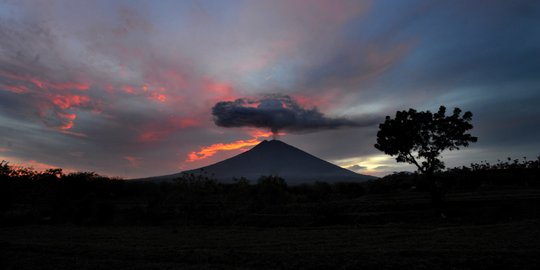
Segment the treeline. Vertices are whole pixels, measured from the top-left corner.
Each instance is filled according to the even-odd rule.
[[[26,168],[15,168],[2,160],[0,164],[0,225],[52,223],[70,223],[90,225],[111,224],[180,224],[231,225],[235,224],[266,225],[264,217],[270,215],[297,216],[308,220],[290,222],[311,225],[322,224],[336,219],[340,209],[365,195],[406,192],[428,192],[429,185],[422,175],[411,173],[395,173],[380,179],[359,183],[326,183],[318,182],[290,187],[283,178],[275,176],[262,177],[254,184],[241,177],[230,184],[220,183],[204,175],[186,174],[171,182],[136,182],[102,176],[92,172],[65,173],[60,169],[51,169],[41,172]],[[504,187],[540,187],[540,157],[536,160],[511,160],[494,164],[484,162],[467,167],[453,168],[437,174],[438,181],[446,191]]]
[[[247,217],[254,214],[266,214],[285,213],[291,204],[354,199],[365,194],[365,187],[359,183],[339,183],[335,184],[317,183],[312,185],[288,186],[285,180],[276,176],[261,177],[255,184],[244,178],[235,179],[234,183],[221,183],[205,175],[186,174],[170,182],[154,182],[130,181],[102,176],[92,172],[63,173],[62,169],[51,169],[41,172],[26,168],[13,168],[3,161],[0,165],[0,224],[70,223],[91,225],[110,224],[160,224],[172,222],[176,224],[248,224]]]
[[[513,187],[517,188],[540,187],[540,156],[535,160],[528,160],[524,157],[522,160],[509,158],[505,161],[500,160],[494,164],[484,161],[477,163],[473,163],[469,166],[465,166],[452,168],[436,173],[434,177],[442,190],[448,192],[453,190],[464,191],[475,191],[482,188],[492,189]],[[423,175],[416,173],[401,172],[392,174],[371,183],[372,185],[370,189],[372,193],[387,193],[402,190],[414,190],[422,192],[429,192],[429,183]]]

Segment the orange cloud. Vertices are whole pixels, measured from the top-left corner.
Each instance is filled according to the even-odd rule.
[[[80,106],[85,104],[89,102],[90,98],[86,96],[72,95],[56,95],[53,100],[53,103],[57,106],[62,109],[68,109],[74,106]]]
[[[220,151],[227,151],[243,149],[243,148],[256,145],[261,142],[256,138],[248,140],[240,140],[230,143],[225,143],[227,144],[222,143],[214,144],[209,146],[203,147],[197,152],[191,152],[188,156],[187,162],[191,162],[203,159],[210,157],[214,155]]]
[[[74,124],[73,125],[73,121],[77,118],[76,114],[72,114],[56,112],[57,116],[65,121],[65,124],[61,125],[59,128],[62,130],[67,130],[72,128]]]
[[[265,138],[272,137],[274,134],[270,131],[264,131],[259,129],[255,129],[255,130],[249,132],[249,134],[253,137],[258,139],[259,138]],[[283,134],[285,133],[280,133]]]
[[[254,138],[247,140],[240,140],[230,143],[219,143],[208,146],[201,147],[199,151],[195,151],[188,154],[186,161],[192,162],[208,158],[212,156],[221,151],[227,151],[242,150],[248,147],[257,145],[261,142],[260,138],[267,138],[275,135],[271,132],[266,132],[258,129],[248,133]]]
[[[153,92],[147,97],[151,100],[153,100],[161,102],[166,102],[167,98],[168,97],[164,94],[162,94],[155,92]]]

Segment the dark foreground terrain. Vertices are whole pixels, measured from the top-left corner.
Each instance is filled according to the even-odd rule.
[[[0,270],[21,269],[293,269],[537,269],[540,263],[540,158],[530,161],[510,160],[496,164],[483,163],[444,171],[436,174],[437,191],[446,193],[445,203],[431,204],[428,179],[419,174],[397,173],[362,183],[315,183],[290,187],[283,178],[272,176],[261,177],[255,184],[240,178],[227,185],[204,176],[184,175],[171,182],[141,182],[107,178],[93,173],[63,173],[60,168],[37,172],[30,169],[10,167],[7,162],[0,162]]]
[[[444,219],[437,217],[430,208],[427,195],[413,192],[402,192],[398,194],[370,195],[340,203],[348,206],[339,215],[344,221],[342,225],[331,225],[289,226],[284,222],[284,226],[221,225],[217,226],[189,225],[174,223],[155,225],[81,225],[59,224],[25,225],[2,227],[0,231],[0,269],[255,269],[496,269],[536,269],[540,263],[540,191],[525,189],[464,192],[448,194],[448,217]],[[280,223],[274,220],[303,219],[290,209],[287,216],[273,215],[261,215],[255,219]],[[341,209],[338,202],[332,209]]]

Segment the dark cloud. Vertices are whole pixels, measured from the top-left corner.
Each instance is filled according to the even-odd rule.
[[[290,96],[274,94],[275,95],[268,95],[260,99],[249,99],[243,98],[232,101],[228,101],[218,102],[212,109],[215,124],[222,127],[246,127],[267,128],[275,133],[282,131],[301,133],[330,129],[336,129],[346,127],[356,127],[369,126],[375,124],[374,120],[368,118],[364,119],[332,118],[326,116],[315,107],[309,109],[301,106],[293,99]]]
[[[357,172],[362,170],[366,170],[368,168],[365,166],[363,166],[356,164],[348,167],[346,168],[353,171],[357,171]]]

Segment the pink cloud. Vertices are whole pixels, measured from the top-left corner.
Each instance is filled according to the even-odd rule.
[[[170,124],[171,122],[172,126],[177,127],[183,129],[183,128],[187,128],[199,126],[201,125],[201,121],[197,120],[199,119],[191,118],[180,118],[174,117],[170,119]]]
[[[23,85],[12,85],[0,84],[0,89],[6,90],[13,93],[20,94],[25,93],[29,91],[28,87],[27,87]]]
[[[149,125],[149,127],[138,135],[136,140],[139,142],[148,143],[160,141],[166,138],[175,132],[184,129],[200,126],[201,122],[195,118],[171,117],[165,121],[158,123],[153,123]]]
[[[139,158],[133,156],[127,155],[128,156],[124,156],[124,159],[128,161],[129,165],[132,167],[140,167],[142,160]]]
[[[56,95],[53,99],[53,103],[61,109],[65,110],[74,107],[78,107],[89,103],[91,99],[87,96],[75,95]]]
[[[151,130],[149,131],[145,131],[142,133],[137,137],[137,141],[146,143],[151,142],[155,142],[160,140],[164,138],[168,135],[168,132],[164,131],[155,130]]]
[[[131,94],[135,94],[135,88],[131,86],[125,85],[127,86],[123,86],[122,89],[125,93]]]
[[[46,80],[34,77],[27,75],[22,75],[10,72],[4,71],[0,71],[0,76],[13,80],[25,83],[29,83],[41,89],[66,90],[74,90],[85,91],[89,89],[90,85],[86,83],[76,82],[58,82]],[[28,89],[25,85],[24,88]]]
[[[57,112],[56,115],[65,122],[60,126],[58,127],[62,130],[67,130],[72,128],[74,124],[73,123],[77,116],[76,114],[72,114],[64,113]]]
[[[221,82],[209,79],[205,79],[203,82],[203,86],[202,90],[208,95],[209,100],[214,101],[221,101],[226,100],[228,101],[236,99],[239,96],[235,92],[234,87],[230,84],[225,82]]]

